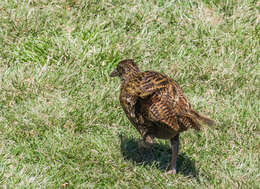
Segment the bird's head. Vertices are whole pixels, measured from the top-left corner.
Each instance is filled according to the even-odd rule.
[[[140,72],[139,68],[138,67],[134,62],[132,59],[126,59],[121,61],[120,61],[117,66],[117,68],[109,75],[112,77],[114,77],[119,76],[122,81],[125,80],[129,79],[129,78],[133,77],[139,72]]]

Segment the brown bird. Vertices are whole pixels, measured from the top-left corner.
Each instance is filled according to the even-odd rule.
[[[199,122],[205,123],[209,125],[213,125],[214,121],[194,111],[191,106],[178,83],[170,78],[158,72],[150,71],[141,72],[132,59],[127,59],[119,62],[116,69],[111,73],[111,77],[119,76],[122,82],[120,92],[120,103],[129,120],[140,133],[143,139],[139,144],[139,148],[150,148],[154,138],[165,139],[170,139],[171,143],[172,155],[169,170],[165,173],[170,174],[176,174],[176,163],[179,145],[179,134],[187,129],[192,128],[199,131],[201,126]]]

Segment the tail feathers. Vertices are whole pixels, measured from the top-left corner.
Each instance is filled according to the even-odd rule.
[[[191,110],[191,112],[197,119],[210,126],[211,126],[215,125],[215,121],[204,116],[200,114],[193,110]]]
[[[199,131],[201,126],[199,122],[197,121],[196,117],[190,114],[186,114],[188,113],[177,116],[178,118],[178,122],[179,124],[182,129],[183,130],[187,130],[189,128],[193,128],[198,131]]]

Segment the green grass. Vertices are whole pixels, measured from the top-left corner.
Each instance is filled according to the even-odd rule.
[[[156,1],[100,0],[47,0],[43,1],[37,0],[30,1],[7,0],[0,3],[0,188],[60,188],[64,186],[72,188],[253,188],[260,188],[260,130],[259,126],[260,104],[260,32],[259,1],[253,0],[222,1],[194,0],[185,1],[177,0]],[[177,175],[165,177],[163,173],[170,159],[169,141],[157,140],[152,153],[141,155],[137,149],[137,142],[141,137],[124,115],[118,100],[120,83],[119,79],[110,78],[109,74],[115,67],[118,61],[125,58],[133,58],[143,71],[150,69],[165,73],[179,82],[196,110],[216,120],[217,126],[213,128],[204,127],[200,133],[191,130],[181,135],[180,155],[177,161]]]

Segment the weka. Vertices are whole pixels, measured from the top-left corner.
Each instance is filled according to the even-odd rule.
[[[120,103],[129,120],[140,133],[143,139],[139,144],[139,148],[150,148],[154,138],[165,139],[170,139],[171,144],[172,155],[169,170],[165,173],[170,174],[176,174],[176,162],[178,153],[179,141],[179,134],[187,129],[192,128],[199,130],[201,126],[199,122],[200,121],[209,125],[213,125],[214,121],[201,115],[193,110],[191,106],[178,83],[170,78],[158,72],[150,71],[141,72],[132,59],[127,59],[119,62],[116,69],[111,73],[111,77],[119,76],[122,82],[120,92]]]

